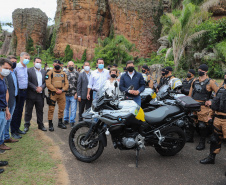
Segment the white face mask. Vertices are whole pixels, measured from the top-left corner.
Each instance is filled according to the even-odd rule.
[[[35,63],[35,68],[40,69],[41,69],[41,63]]]
[[[90,71],[90,66],[84,66],[84,70],[86,71]]]
[[[9,75],[10,74],[10,70],[9,69],[5,69],[3,68],[1,73],[0,74],[5,77]]]

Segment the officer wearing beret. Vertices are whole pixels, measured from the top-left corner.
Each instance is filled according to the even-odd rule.
[[[63,71],[61,67],[62,63],[58,60],[54,60],[54,65],[53,63],[54,68],[47,73],[45,79],[46,77],[46,87],[48,88],[49,92],[49,103],[48,101],[49,107],[48,115],[49,127],[49,131],[54,131],[53,122],[52,123],[53,115],[54,112],[56,101],[58,105],[58,119],[59,119],[58,123],[58,127],[64,129],[66,129],[66,127],[63,122],[62,120],[63,118],[63,110],[64,112],[66,102],[65,91],[67,91],[69,87],[69,84],[66,73],[64,72]]]
[[[192,82],[191,87],[189,92],[189,96],[190,96],[195,100],[202,103],[201,110],[201,111],[194,113],[196,114],[198,119],[196,121],[197,125],[195,126],[198,127],[200,135],[200,140],[198,146],[195,148],[198,150],[203,150],[205,147],[205,141],[210,129],[208,123],[209,119],[208,118],[211,114],[212,113],[209,107],[207,107],[208,101],[209,100],[211,99],[212,91],[217,92],[218,90],[218,86],[216,82],[212,79],[208,77],[207,73],[208,71],[208,66],[205,64],[203,64],[199,66],[198,73],[199,77]]]
[[[190,90],[191,85],[194,79],[195,71],[194,69],[189,69],[189,70],[187,74],[187,78],[182,82],[182,87],[181,92],[186,95],[188,95]]]
[[[212,101],[207,102],[207,104],[211,107],[214,112],[213,123],[213,129],[214,131],[211,137],[210,138],[210,153],[208,157],[200,161],[201,164],[214,164],[215,162],[215,155],[219,153],[221,149],[221,145],[222,141],[226,139],[226,72],[224,76],[224,81],[220,87]]]

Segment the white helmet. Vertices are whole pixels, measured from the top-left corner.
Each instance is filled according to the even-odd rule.
[[[178,78],[174,78],[169,81],[169,86],[171,87],[171,91],[172,90],[178,89],[182,87],[182,81]]]

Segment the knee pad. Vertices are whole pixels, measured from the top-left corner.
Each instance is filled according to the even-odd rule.
[[[208,127],[207,126],[205,122],[199,121],[198,126],[200,129],[204,129]]]

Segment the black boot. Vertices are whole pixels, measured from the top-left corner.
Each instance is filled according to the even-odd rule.
[[[198,145],[196,148],[196,150],[204,150],[205,148],[205,140],[207,140],[203,137],[201,137]]]
[[[58,127],[62,129],[66,129],[67,128],[65,124],[62,122],[62,118],[60,118],[58,122]]]
[[[208,157],[201,160],[200,161],[201,164],[215,164],[215,158],[216,154],[214,153],[210,153]]]
[[[53,125],[52,120],[49,120],[49,131],[52,131],[50,132],[54,131],[54,129]]]
[[[194,143],[194,133],[195,129],[193,125],[190,125],[188,129],[186,131],[186,142]]]

